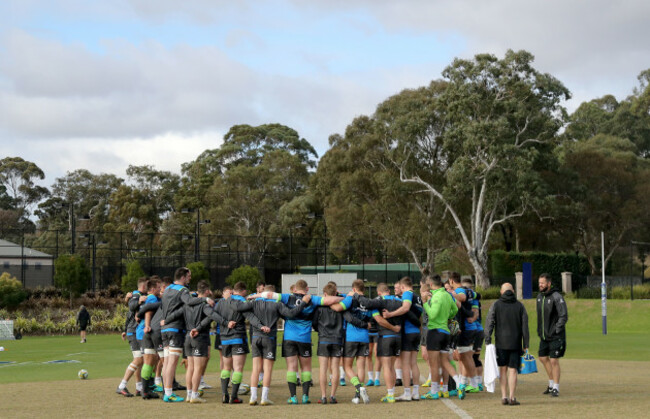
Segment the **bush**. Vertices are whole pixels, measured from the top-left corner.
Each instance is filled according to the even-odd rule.
[[[146,276],[140,264],[137,260],[132,260],[127,262],[126,275],[122,277],[121,282],[121,290],[126,293],[130,292],[137,289],[137,283],[139,278]]]
[[[477,288],[477,292],[481,294],[481,300],[494,300],[499,298],[500,296],[500,287],[498,286],[493,286],[486,289],[483,289]]]
[[[54,282],[59,289],[64,290],[72,296],[77,296],[84,292],[88,287],[91,276],[91,272],[84,259],[77,255],[64,254],[58,257],[54,262],[55,268]]]
[[[208,271],[203,263],[199,261],[200,262],[193,262],[185,266],[191,271],[191,280],[189,285],[191,289],[195,290],[197,285],[200,280],[210,280],[210,275]]]
[[[13,309],[20,305],[23,301],[27,299],[27,293],[23,288],[21,283],[16,278],[11,276],[8,272],[5,272],[0,275],[0,307],[4,308]]]
[[[234,286],[238,282],[244,282],[249,292],[255,290],[257,283],[262,279],[259,271],[256,267],[252,267],[247,265],[242,265],[232,271],[231,275],[225,280],[229,285]]]

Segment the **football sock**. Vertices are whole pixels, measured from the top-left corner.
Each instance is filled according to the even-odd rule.
[[[339,372],[340,378],[345,379],[345,371],[343,367],[341,366],[339,366]]]
[[[268,400],[269,388],[270,387],[263,387],[262,390],[262,400]]]
[[[136,391],[142,391],[143,387],[143,384],[141,380],[140,382],[136,382]]]
[[[172,388],[164,388],[164,390],[165,396],[170,397],[171,397],[173,392]]]
[[[288,371],[287,374],[287,381],[290,392],[290,397],[296,396],[297,378],[297,372],[293,371]]]
[[[162,383],[162,377],[157,376],[156,378],[155,376],[155,385],[161,385]]]
[[[410,396],[411,394],[411,388],[407,386],[405,386],[404,389],[404,395]]]
[[[301,373],[301,377],[303,394],[309,396],[309,391],[311,386],[312,380],[312,375],[311,371],[304,371]]]
[[[241,372],[234,372],[232,376],[232,389],[231,398],[234,399],[238,397],[238,392],[242,379],[243,373]]]
[[[222,394],[226,395],[227,393],[228,395],[228,385],[230,378],[230,371],[228,370],[222,370],[221,373],[221,380]]]
[[[404,378],[402,376],[402,369],[397,369],[395,370],[396,374],[396,379],[400,379]]]
[[[554,382],[553,380],[549,380],[549,382],[548,387],[549,387],[553,388]]]
[[[413,385],[413,393],[414,395],[418,395],[419,393],[419,385]]]
[[[122,380],[119,386],[117,387],[121,390],[125,389],[127,385],[127,381],[126,380]]]
[[[442,392],[448,392],[448,386],[449,385],[445,384],[441,386],[442,388]]]
[[[250,391],[251,391],[251,395],[250,399],[253,400],[257,400],[257,390],[258,390],[257,386],[251,386]]]
[[[559,388],[560,384],[558,383],[554,383],[553,385],[553,389],[558,390],[559,392]]]
[[[431,393],[434,394],[438,393],[440,391],[440,387],[439,383],[431,381]]]
[[[390,388],[392,389],[387,389],[388,396],[389,395],[394,395],[395,389],[396,388]]]
[[[152,365],[144,364],[141,371],[141,377],[146,380],[148,380],[153,374],[153,367]]]

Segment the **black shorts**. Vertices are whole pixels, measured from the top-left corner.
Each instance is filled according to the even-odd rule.
[[[312,357],[312,347],[311,343],[306,343],[288,340],[283,340],[282,349],[282,357],[286,357],[299,356],[304,358],[308,358]]]
[[[144,354],[145,350],[144,344],[144,340],[137,340],[137,344],[141,353]]]
[[[343,356],[346,358],[350,358],[363,357],[369,356],[369,344],[361,342],[350,342],[346,341],[344,345],[344,352]]]
[[[249,349],[247,340],[244,336],[244,338],[240,338],[230,339],[224,340],[222,337],[222,353],[224,357],[229,358],[235,355],[245,355],[249,353]],[[236,343],[229,343],[236,339],[240,341]],[[228,343],[223,343],[227,341]]]
[[[79,325],[79,329],[80,333],[82,331],[86,331],[88,325],[85,323],[83,323]]]
[[[150,350],[156,349],[153,340],[151,332],[147,333],[144,333],[144,336],[142,341],[142,345],[143,349],[152,349]]]
[[[215,336],[214,349],[221,350],[222,350],[221,339],[220,335],[215,333],[214,338]]]
[[[511,350],[496,348],[496,355],[497,365],[500,367],[506,367],[506,366],[510,368],[519,369],[520,362],[520,358],[523,353],[521,350]]]
[[[184,354],[190,357],[206,357],[209,355],[210,341],[209,335],[205,334],[200,334],[193,338],[188,333],[185,340],[184,347]]]
[[[401,340],[401,351],[413,352],[414,350],[415,352],[419,351],[420,340],[421,338],[420,333],[410,333],[408,334],[402,335]]]
[[[475,331],[471,330],[467,331],[467,330],[461,332],[458,338],[457,345],[459,347],[465,347],[472,346],[474,345]]]
[[[343,356],[343,347],[341,344],[331,343],[324,343],[318,342],[317,355],[320,357],[333,357],[337,358]]]
[[[375,345],[378,341],[379,336],[376,332],[375,334],[369,334],[369,343],[375,343]]]
[[[127,336],[127,339],[130,346],[131,351],[133,352],[137,351],[141,351],[141,349],[137,340],[135,334]]]
[[[251,343],[251,350],[252,358],[261,357],[261,358],[275,361],[276,357],[277,344],[276,343],[276,338],[272,337],[254,336]]]
[[[380,335],[377,345],[377,357],[388,357],[399,356],[401,352],[401,339],[399,336],[393,337],[385,337]]]
[[[562,338],[550,340],[540,340],[539,351],[538,355],[541,357],[560,358],[564,356],[566,348],[566,340]]]
[[[476,330],[475,333],[473,346],[473,350],[476,352],[480,352],[482,348],[485,336],[484,335],[484,331],[482,330]]]
[[[151,334],[152,342],[153,340],[154,349],[158,352],[162,352],[163,350],[163,346],[162,335],[160,331],[158,330],[152,330]]]
[[[450,335],[434,329],[427,332],[427,344],[426,342],[427,351],[444,351],[449,349]]]
[[[180,332],[168,331],[166,332],[162,332],[162,339],[164,347],[181,349],[184,347],[185,337],[185,332]]]

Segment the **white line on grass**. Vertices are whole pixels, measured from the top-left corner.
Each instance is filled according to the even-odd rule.
[[[466,419],[472,419],[472,417],[450,400],[448,399],[442,399],[442,402],[451,410],[461,418]]]

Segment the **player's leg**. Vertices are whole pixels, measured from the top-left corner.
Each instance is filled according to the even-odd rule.
[[[324,399],[326,402],[326,392],[328,379],[329,363],[329,357],[318,355],[319,367],[319,382],[321,393],[321,398],[320,403]]]
[[[508,376],[507,365],[503,366],[499,366],[499,381],[501,393],[501,396],[503,404],[508,404],[509,400],[507,387],[508,383]]]
[[[268,395],[272,378],[272,372],[274,363],[274,359],[261,358],[262,362],[262,371],[263,375],[262,380],[263,380],[262,395],[262,405],[271,405],[274,403],[269,400]]]
[[[194,366],[195,368],[194,360],[194,356],[188,355],[185,376],[187,390],[187,394],[185,400],[190,402],[194,395],[194,390],[198,391],[198,387],[195,388],[193,384]]]
[[[126,397],[133,397],[133,394],[129,392],[126,387],[128,382],[133,375],[137,373],[139,367],[142,363],[142,354],[140,350],[132,350],[133,359],[126,369],[123,378],[117,388],[116,393],[122,395]]]
[[[173,393],[173,386],[175,373],[179,360],[183,354],[182,348],[170,346],[168,352],[163,373],[163,379],[165,396],[164,401],[182,401],[185,399],[175,396]]]
[[[243,369],[246,362],[246,354],[239,354],[237,355],[233,355],[233,372],[231,380],[232,382],[231,398],[230,401],[232,403],[242,403],[238,396],[238,392],[243,376]]]
[[[419,399],[420,375],[420,369],[418,363],[418,351],[412,351],[411,354],[411,360],[410,358],[411,366],[412,388],[412,398],[415,400]]]
[[[394,371],[396,380],[395,385],[398,386],[402,386],[403,384],[403,372],[402,363],[400,357],[396,357],[395,362]]]
[[[339,356],[334,356],[329,358],[329,362],[331,366],[332,373],[332,383],[330,397],[330,402],[336,403],[336,392],[340,382],[340,369],[339,369],[341,357]]]
[[[258,399],[258,389],[256,385],[253,385],[259,376],[260,372],[263,368],[262,363],[262,359],[261,354],[257,354],[254,348],[251,352],[252,360],[251,379],[251,395],[249,401],[249,405],[257,405]]]
[[[396,398],[397,400],[404,401],[411,401],[411,389],[409,385],[410,384],[411,370],[411,352],[409,351],[402,350],[399,358],[402,368],[402,372],[404,379],[404,391],[402,395]]]
[[[553,389],[558,391],[559,392],[560,377],[561,373],[560,363],[560,359],[551,357],[550,360],[551,371],[553,379],[554,384],[553,385]]]
[[[230,380],[231,372],[233,368],[233,359],[231,351],[233,345],[223,345],[223,349],[224,357],[223,367],[220,374],[221,387],[222,391],[222,403],[229,403],[229,398],[228,387]]]
[[[311,345],[309,344],[309,351],[310,357],[305,357],[299,356],[298,359],[300,365],[301,371],[301,382],[303,395],[302,398],[302,404],[309,404],[309,393],[313,382],[312,379],[312,364],[311,349]],[[305,354],[305,351],[301,352]]]
[[[203,403],[206,401],[200,395],[200,386],[203,374],[206,368],[207,364],[209,360],[205,353],[200,353],[204,356],[193,356],[193,365],[192,386],[193,392],[192,403]],[[209,341],[207,345],[209,351]]]
[[[297,398],[297,384],[298,362],[298,356],[296,355],[294,356],[287,356],[285,359],[287,367],[287,382],[290,393],[289,401],[293,398]]]

